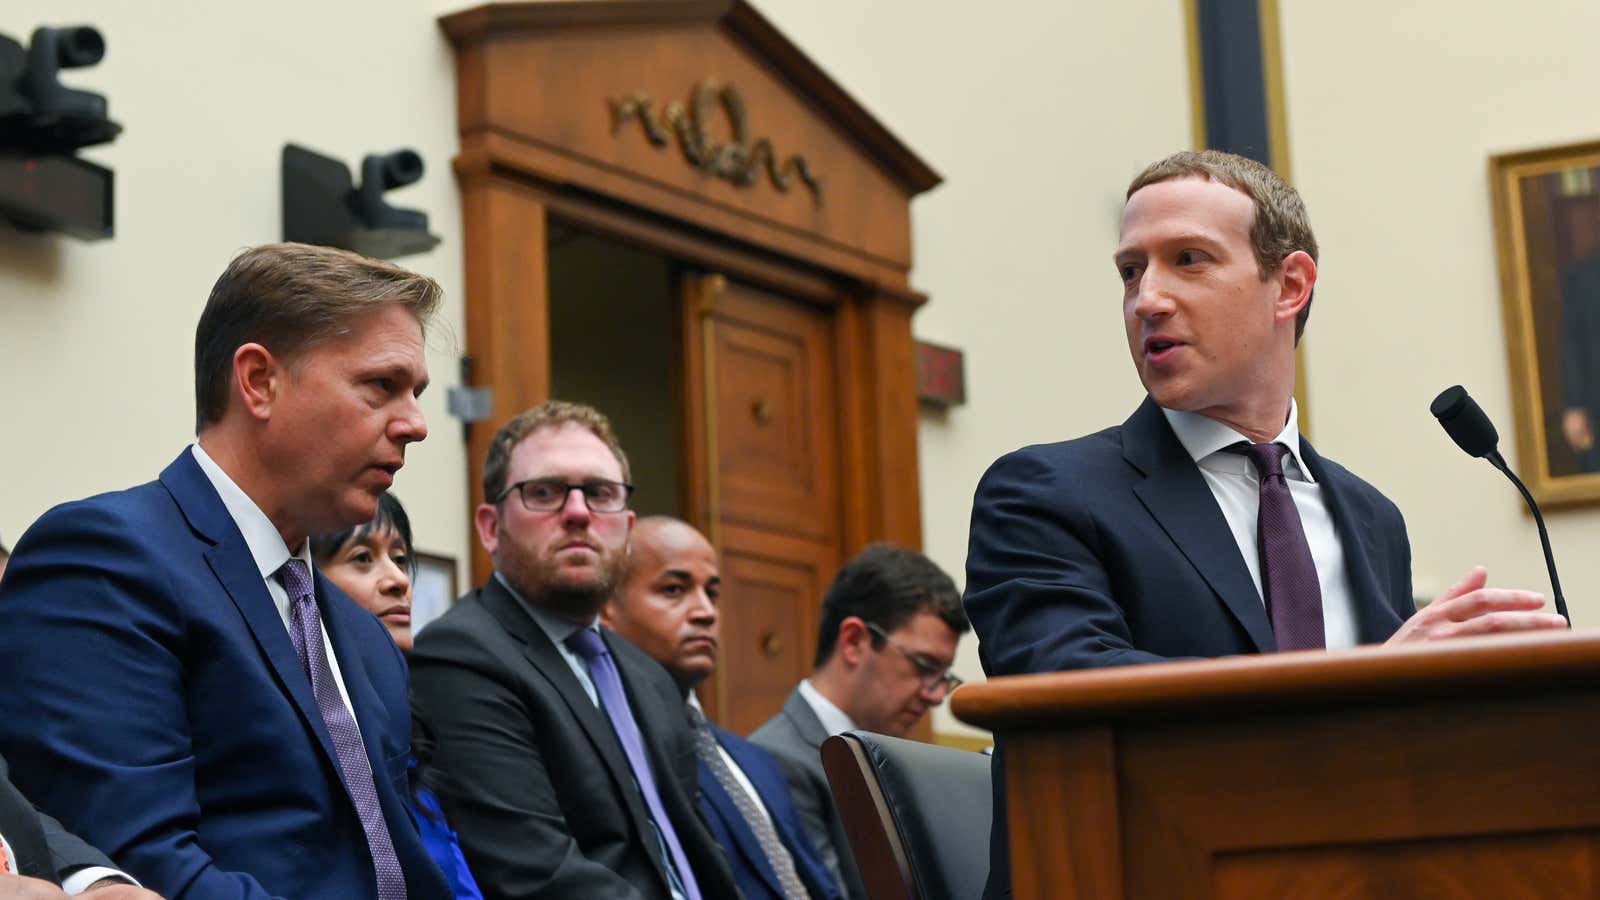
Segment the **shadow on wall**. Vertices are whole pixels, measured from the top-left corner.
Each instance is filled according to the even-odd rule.
[[[62,238],[58,235],[41,234],[20,230],[0,221],[0,279],[9,280],[14,279],[33,286],[46,287],[57,285],[61,280],[64,253],[61,247]]]

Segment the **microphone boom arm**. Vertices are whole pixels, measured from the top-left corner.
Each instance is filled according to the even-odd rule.
[[[1509,478],[1520,491],[1535,519],[1552,586],[1556,611],[1566,620],[1570,629],[1571,620],[1561,588],[1545,523],[1539,508],[1531,494],[1520,479],[1507,464],[1497,449],[1493,449],[1484,454],[1484,458]]]

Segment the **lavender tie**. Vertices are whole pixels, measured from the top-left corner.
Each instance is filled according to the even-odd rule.
[[[585,659],[603,710],[609,720],[626,756],[638,787],[644,798],[658,837],[668,850],[669,873],[677,876],[684,895],[689,900],[700,900],[701,895],[685,852],[664,809],[654,776],[644,749],[642,738],[628,703],[615,663],[598,632],[591,628],[582,628],[567,637],[564,642],[568,648]]]
[[[1225,449],[1249,457],[1259,475],[1258,549],[1264,598],[1279,650],[1320,649],[1326,646],[1319,579],[1303,527],[1282,467],[1282,458],[1290,448],[1280,443],[1248,444],[1241,442]]]
[[[277,571],[290,599],[290,634],[301,664],[309,676],[319,711],[333,744],[344,782],[358,813],[374,863],[380,900],[406,900],[406,885],[378,799],[369,760],[352,714],[343,701],[326,654],[319,612],[309,571],[302,560],[291,558]]]

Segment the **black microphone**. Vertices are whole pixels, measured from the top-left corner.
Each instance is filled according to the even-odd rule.
[[[1431,403],[1430,410],[1455,443],[1470,456],[1484,458],[1508,477],[1520,491],[1535,518],[1553,590],[1556,610],[1571,625],[1570,616],[1561,590],[1545,523],[1538,505],[1523,483],[1509,467],[1497,449],[1498,433],[1493,424],[1481,408],[1459,384],[1443,390]]]

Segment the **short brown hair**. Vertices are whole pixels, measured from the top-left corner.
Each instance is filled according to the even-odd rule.
[[[245,343],[258,343],[286,361],[336,336],[352,318],[395,304],[405,307],[425,329],[440,304],[442,291],[436,281],[393,264],[340,249],[296,243],[274,243],[247,249],[235,257],[215,283],[197,326],[195,340],[196,432],[220,420],[228,408],[234,352]]]
[[[1185,178],[1198,178],[1223,184],[1241,192],[1251,200],[1254,211],[1250,239],[1262,279],[1278,271],[1286,257],[1296,251],[1305,251],[1315,262],[1318,257],[1318,248],[1303,201],[1298,192],[1268,167],[1252,159],[1216,150],[1177,152],[1146,167],[1129,185],[1125,197],[1129,198],[1140,189],[1156,183]],[[1295,341],[1299,342],[1309,316],[1311,301],[1309,297],[1296,319]]]
[[[631,472],[627,458],[607,417],[595,408],[588,405],[558,400],[550,400],[520,414],[508,422],[495,434],[487,453],[482,476],[482,485],[486,502],[496,503],[507,487],[510,459],[513,451],[526,437],[540,430],[572,424],[588,430],[604,443],[618,461],[624,482],[631,482]]]

